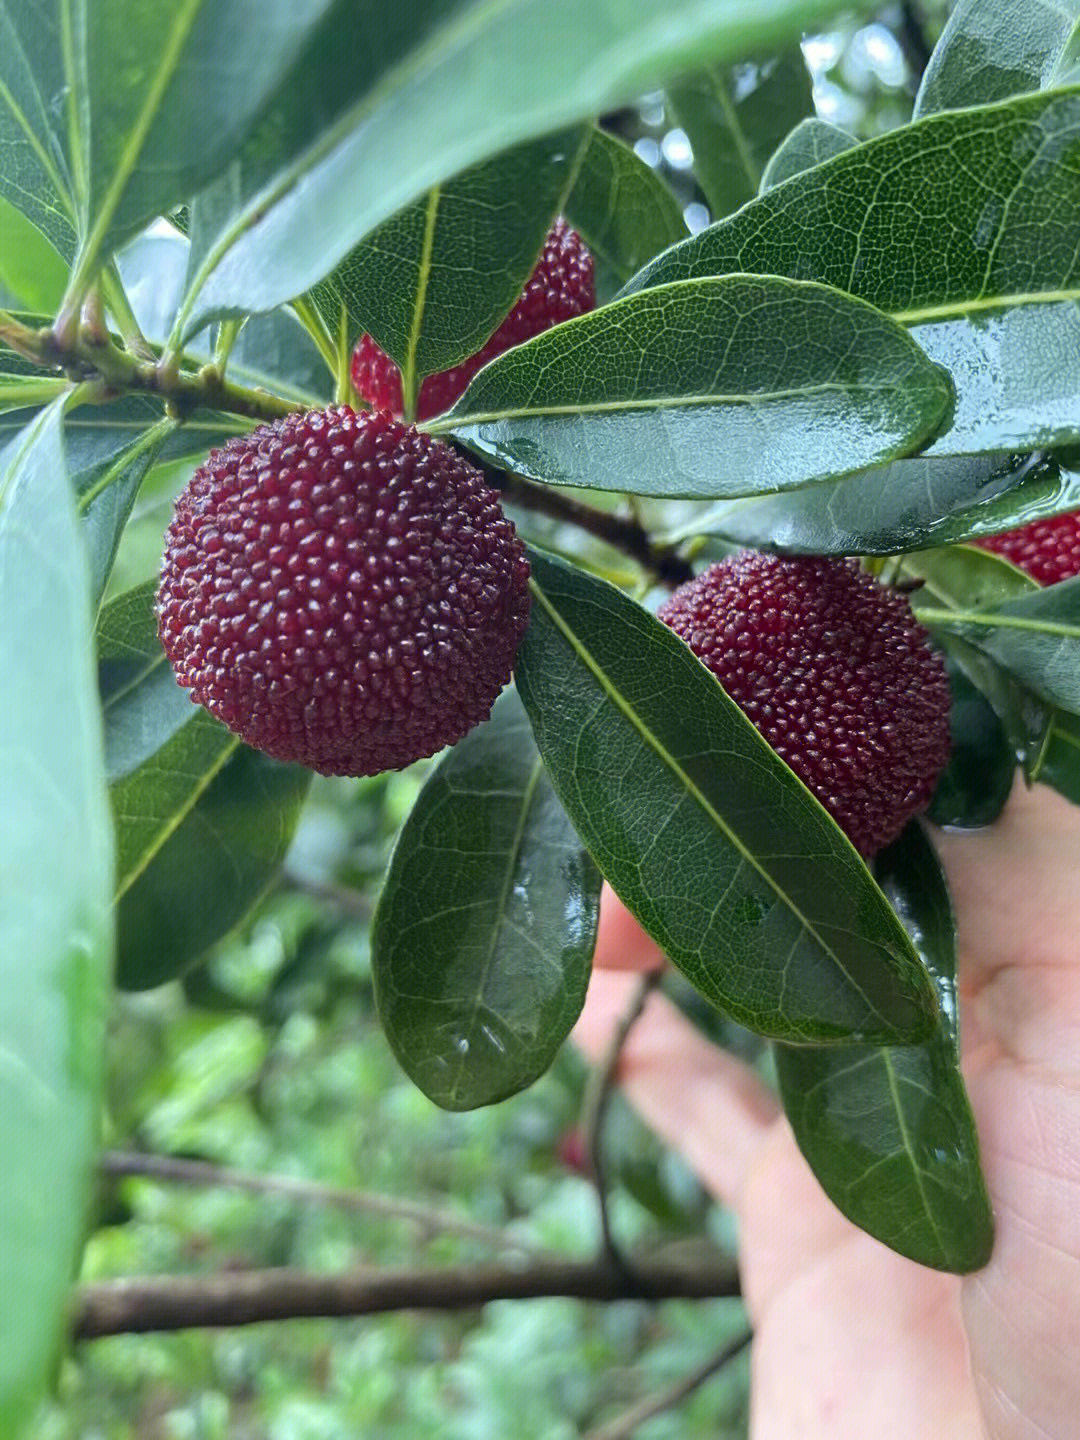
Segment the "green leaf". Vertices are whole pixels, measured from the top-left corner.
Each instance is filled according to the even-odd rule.
[[[992,455],[927,459],[922,455],[777,496],[751,497],[719,504],[692,518],[666,539],[677,541],[693,535],[713,535],[756,548],[776,548],[789,553],[857,555],[888,555],[995,533],[1032,519],[1080,506],[1080,477],[1041,456]]]
[[[939,609],[922,603],[918,612],[924,623],[949,630],[992,658],[1035,695],[1070,712],[1080,714],[1080,578],[1037,589],[1019,599],[992,606],[973,605],[963,609]]]
[[[1027,596],[1040,587],[1025,573],[997,555],[978,548],[958,545],[923,551],[904,557],[901,575],[920,584],[911,597],[912,607],[921,617],[927,610],[951,615]],[[992,657],[946,625],[935,625],[935,637],[972,683],[985,696],[1000,719],[1024,773],[1030,779],[1042,753],[1051,716],[1046,704],[1038,699]]]
[[[947,377],[928,362],[902,329],[867,305],[824,287],[766,277],[730,276],[651,289],[574,319],[497,358],[482,370],[446,417],[424,428],[449,433],[498,465],[545,482],[670,497],[717,497],[788,489],[914,450],[936,430],[951,400]]]
[[[955,663],[949,663],[949,673],[952,701],[950,716],[952,745],[949,761],[940,778],[927,815],[935,824],[960,828],[981,828],[994,822],[1000,814],[1011,792],[1016,770],[1016,757],[1000,720],[990,704]]]
[[[105,590],[122,534],[145,476],[177,430],[177,422],[166,417],[136,433],[128,442],[101,459],[87,457],[86,448],[76,443],[69,448],[79,458],[71,476],[76,492],[78,510],[84,521],[85,540],[90,567],[93,598],[98,603]]]
[[[518,697],[511,689],[498,700],[491,718],[452,749],[429,778],[397,842],[372,929],[372,964],[377,1006],[388,1040],[410,1078],[437,1104],[456,1111],[493,1103],[525,1088],[546,1071],[584,1006],[599,909],[600,877],[551,788]]]
[[[312,774],[298,766],[285,766],[241,745],[215,776],[124,893],[118,904],[118,983],[123,989],[143,990],[179,976],[205,956],[207,949],[241,921],[275,879],[292,837]]]
[[[158,641],[154,608],[155,581],[122,594],[103,608],[98,625],[99,680],[105,725],[105,753],[117,842],[116,895],[121,900],[195,808],[206,790],[239,747],[239,740],[192,700],[176,681]]]
[[[3,185],[0,181],[0,285],[16,298],[20,305],[32,310],[53,313],[59,306],[68,280],[68,268],[51,243],[32,223],[3,196]]]
[[[786,44],[842,7],[831,0],[677,0],[659,7],[651,0],[507,0],[494,6],[489,0],[403,0],[394,6],[350,0],[335,7],[335,26],[303,61],[309,81],[300,104],[295,85],[264,117],[259,140],[214,206],[213,221],[203,231],[183,330],[189,334],[212,316],[270,309],[316,285],[370,231],[438,184],[508,147],[609,110],[697,65],[732,61]]]
[[[668,88],[668,97],[675,119],[689,138],[694,160],[694,171],[715,220],[732,212],[757,194],[770,156],[794,125],[813,111],[812,82],[799,45],[782,54],[729,67],[714,65],[690,74]]]
[[[812,168],[853,147],[857,143],[856,138],[840,128],[812,115],[803,120],[787,135],[768,161],[760,183],[760,193],[764,193],[794,176]]]
[[[85,561],[64,464],[60,402],[41,414],[0,456],[0,610],[8,620],[0,634],[0,672],[4,677],[4,702],[0,709],[0,753],[5,757],[0,840],[0,1152],[7,1158],[0,1207],[4,1243],[0,1260],[0,1414],[5,1435],[17,1435],[28,1424],[52,1377],[57,1351],[67,1328],[69,1290],[80,1257],[96,1149],[102,1093],[104,1018],[112,945],[108,916],[112,861],[100,722],[92,664],[91,613]]]
[[[597,261],[623,281],[655,255],[688,234],[678,201],[663,179],[628,146],[599,127],[592,127],[574,185],[562,206],[567,220],[583,237]]]
[[[0,171],[0,193],[44,235],[64,260],[70,260],[76,249],[75,202],[66,151],[68,110],[63,101],[68,95],[61,45],[61,6],[58,0],[0,0],[0,151],[4,158]]]
[[[436,188],[371,233],[310,296],[334,336],[343,327],[347,346],[366,330],[401,368],[405,397],[414,397],[424,377],[452,367],[477,352],[516,302],[541,250],[549,228],[574,177],[588,131],[578,126],[508,150]]]
[[[1004,104],[936,115],[855,147],[769,191],[731,217],[666,251],[637,274],[625,291],[734,272],[768,273],[829,284],[867,300],[907,326],[926,354],[950,371],[958,397],[952,423],[925,453],[947,455],[1026,449],[1074,442],[1080,434],[1080,255],[1075,239],[1080,223],[1080,170],[1071,159],[1080,141],[1080,89],[1017,98]]]
[[[183,201],[222,170],[240,146],[255,120],[291,71],[296,53],[328,10],[329,0],[96,0],[82,0],[72,13],[65,8],[65,42],[69,48],[67,84],[71,87],[71,142],[81,204],[82,236],[73,287],[89,280],[105,256],[149,221]]]
[[[1080,717],[1056,710],[1052,714],[1046,733],[1044,745],[1033,773],[1032,778],[1055,789],[1073,803],[1080,805]]]
[[[908,938],[853,848],[817,801],[779,759],[692,651],[660,622],[609,584],[539,552],[531,552],[533,616],[517,660],[516,681],[553,786],[602,873],[648,932],[708,1001],[759,1033],[795,1041],[914,1040],[925,1034],[933,1009],[929,984]]]
[[[927,65],[915,103],[915,118],[941,111],[985,104],[1043,88],[1053,82],[1054,72],[1080,12],[1078,0],[1028,0],[1022,5],[1003,5],[1000,0],[958,0]]]
[[[798,1145],[829,1197],[851,1221],[895,1251],[924,1265],[961,1274],[978,1269],[987,1262],[993,1245],[993,1219],[980,1165],[977,1135],[958,1063],[955,931],[947,885],[933,848],[915,823],[877,859],[877,876],[923,957],[939,994],[940,1018],[937,1033],[924,1044],[902,1047],[837,1049],[776,1047],[776,1064],[781,1096]]]

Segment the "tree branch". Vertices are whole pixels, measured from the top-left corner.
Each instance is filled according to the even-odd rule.
[[[358,1316],[401,1310],[459,1311],[497,1300],[563,1296],[598,1302],[729,1297],[740,1293],[735,1262],[717,1252],[713,1258],[680,1263],[655,1256],[637,1259],[626,1273],[602,1261],[544,1260],[526,1266],[461,1266],[427,1270],[408,1267],[359,1267],[341,1274],[322,1274],[290,1269],[233,1272],[205,1277],[150,1277],[97,1283],[82,1288],[76,1299],[73,1333],[78,1340],[117,1334],[235,1326],[297,1318]]]
[[[588,1435],[585,1440],[631,1440],[639,1428],[650,1419],[676,1407],[711,1377],[725,1367],[742,1352],[752,1339],[752,1332],[747,1330],[720,1350],[717,1354],[696,1370],[666,1389],[644,1398],[613,1421]]]
[[[102,1154],[99,1165],[102,1172],[113,1177],[140,1176],[168,1183],[237,1189],[257,1194],[269,1194],[413,1223],[427,1233],[454,1234],[498,1249],[536,1255],[544,1253],[539,1247],[520,1240],[505,1231],[403,1199],[284,1176],[247,1172],[203,1162],[145,1153],[112,1151]]]
[[[580,528],[626,554],[663,583],[675,587],[693,578],[693,568],[675,547],[656,544],[638,520],[592,507],[551,487],[535,484],[519,476],[492,467],[470,452],[469,459],[484,472],[489,484],[500,491],[508,502]]]

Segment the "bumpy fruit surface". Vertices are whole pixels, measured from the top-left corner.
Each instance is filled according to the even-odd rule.
[[[417,418],[421,421],[446,410],[458,399],[478,371],[498,355],[558,324],[595,308],[594,260],[578,234],[559,218],[550,231],[543,250],[519,300],[481,350],[453,368],[427,377],[421,385],[417,403]],[[357,393],[376,408],[400,415],[402,407],[402,388],[399,368],[366,333],[355,347],[350,374]]]
[[[181,685],[247,743],[283,761],[295,761],[327,774],[373,774],[405,766],[455,742],[484,718],[507,680],[529,615],[528,566],[523,547],[480,473],[450,447],[382,414],[357,414],[343,406],[277,420],[212,452],[180,497],[168,531],[157,604],[160,640]]]
[[[747,551],[713,566],[677,590],[657,613],[692,648],[771,745],[816,796],[867,859],[899,835],[909,819],[928,805],[950,750],[950,693],[945,668],[901,593],[881,587],[853,561],[818,558],[784,558]]]
[[[1033,522],[1023,527],[975,541],[978,545],[1011,561],[1041,585],[1050,585],[1080,575],[1080,512],[1071,512]]]

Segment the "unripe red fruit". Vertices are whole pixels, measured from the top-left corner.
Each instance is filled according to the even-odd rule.
[[[660,610],[659,617],[687,642],[777,752],[812,791],[867,859],[899,835],[910,818],[928,805],[950,750],[950,694],[945,667],[902,594],[878,585],[856,562],[823,558],[785,558],[747,551],[716,564],[675,592]]]
[[[1050,585],[1080,575],[1080,512],[1070,512],[1034,522],[1010,531],[977,540],[976,544],[1011,561],[1041,585]]]
[[[212,451],[180,497],[168,531],[157,604],[160,640],[181,685],[247,743],[273,756],[329,774],[366,775],[406,766],[455,742],[486,717],[509,675],[529,615],[528,566],[523,547],[481,474],[452,448],[382,414],[358,414],[344,406],[286,417]]]
[[[492,359],[557,324],[595,308],[594,260],[578,234],[559,218],[550,231],[540,257],[518,301],[481,350],[451,369],[427,377],[421,384],[417,402],[417,417],[420,421],[445,411],[461,396],[476,373]],[[358,394],[377,409],[400,414],[403,407],[400,369],[369,335],[364,334],[353,351],[351,379]]]

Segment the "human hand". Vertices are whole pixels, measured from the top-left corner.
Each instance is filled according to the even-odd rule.
[[[933,835],[949,878],[957,913],[963,1061],[998,1230],[994,1251],[986,1268],[965,1278],[942,1274],[901,1258],[851,1225],[827,1200],[799,1152],[775,1097],[751,1070],[711,1044],[661,995],[653,995],[625,1043],[618,1073],[620,1087],[654,1130],[689,1161],[711,1192],[738,1216],[743,1290],[754,1333],[750,1435],[758,1440],[1075,1440],[1080,1434],[1080,952],[1080,810],[1043,786],[1027,792],[1018,785],[1000,821],[985,832]],[[633,973],[659,964],[660,954],[610,892],[605,892],[594,978],[574,1039],[593,1058],[602,1052],[637,983]]]

